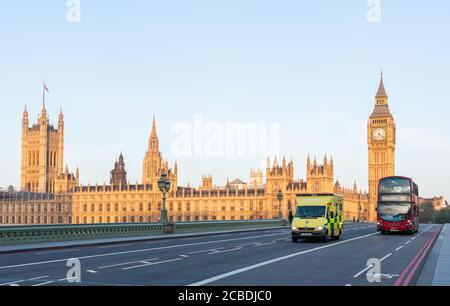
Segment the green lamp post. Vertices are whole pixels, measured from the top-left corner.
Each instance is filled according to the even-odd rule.
[[[282,213],[282,206],[283,194],[281,190],[281,188],[278,192],[277,197],[279,205],[278,214],[278,219],[281,220],[282,220],[283,216]]]
[[[167,179],[167,174],[163,171],[159,180],[158,181],[158,187],[162,193],[162,207],[161,211],[160,222],[164,223],[164,225],[167,224],[168,220],[168,213],[166,207],[166,195],[170,188],[170,182],[168,178]]]

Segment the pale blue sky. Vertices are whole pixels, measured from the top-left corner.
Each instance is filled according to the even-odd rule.
[[[81,0],[81,23],[67,23],[65,0],[34,1],[17,0],[3,3],[0,10],[0,81],[1,131],[0,186],[19,185],[21,116],[24,105],[28,104],[31,119],[36,119],[41,106],[42,80],[46,79],[51,91],[46,105],[52,122],[56,122],[59,106],[64,108],[66,125],[65,160],[71,169],[79,164],[83,184],[107,181],[115,159],[123,150],[130,181],[141,180],[141,167],[151,127],[152,116],[156,114],[162,152],[172,164],[175,158],[171,156],[172,126],[179,121],[192,122],[195,114],[201,114],[205,120],[222,122],[276,121],[280,123],[280,152],[296,162],[296,177],[305,178],[305,161],[308,153],[322,157],[324,153],[333,154],[336,165],[336,177],[349,186],[355,178],[363,188],[367,188],[367,156],[366,125],[373,106],[373,97],[378,85],[380,68],[384,69],[386,87],[398,128],[397,173],[415,178],[424,196],[443,195],[450,199],[450,123],[448,118],[450,111],[449,75],[450,67],[450,2],[444,1],[382,0],[381,23],[367,23],[367,0],[336,1],[264,0],[207,0],[127,1]],[[198,184],[203,173],[213,173],[217,184],[224,183],[227,177],[247,180],[249,169],[260,165],[266,158],[179,159],[180,184]]]

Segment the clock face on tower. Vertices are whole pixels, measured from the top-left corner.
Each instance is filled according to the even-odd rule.
[[[373,137],[376,141],[380,141],[385,139],[386,137],[386,130],[383,128],[375,128],[373,132]]]

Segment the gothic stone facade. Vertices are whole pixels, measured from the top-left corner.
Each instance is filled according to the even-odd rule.
[[[334,160],[325,157],[321,164],[308,158],[307,163],[306,180],[294,178],[294,161],[287,162],[285,158],[279,163],[277,159],[267,162],[264,181],[262,170],[252,170],[247,184],[239,179],[228,183],[224,186],[214,186],[213,175],[203,176],[201,185],[197,188],[178,186],[178,165],[170,166],[159,150],[159,142],[154,119],[146,153],[143,162],[142,182],[134,184],[126,182],[125,164],[122,155],[111,173],[111,185],[82,186],[79,182],[80,175],[78,168],[75,174],[69,172],[68,166],[63,171],[64,129],[64,119],[61,111],[58,120],[58,130],[54,129],[48,122],[47,112],[43,106],[38,123],[29,128],[27,109],[24,111],[22,127],[22,153],[21,188],[23,192],[33,192],[32,197],[21,194],[9,199],[0,199],[1,224],[53,223],[110,223],[133,222],[154,222],[159,220],[161,205],[161,194],[157,187],[157,182],[162,172],[166,172],[171,183],[171,189],[168,195],[167,207],[170,219],[174,221],[227,220],[243,220],[276,218],[278,214],[277,194],[280,189],[284,195],[282,206],[283,215],[287,216],[288,212],[295,209],[295,202],[297,194],[316,193],[336,193],[344,196],[345,218],[349,220],[375,220],[376,216],[375,210],[377,189],[377,181],[384,176],[394,175],[396,130],[395,123],[389,109],[388,99],[382,77],[375,99],[375,108],[368,121],[369,193],[358,190],[356,183],[351,187],[344,187],[334,179]],[[46,193],[38,196],[34,193]]]

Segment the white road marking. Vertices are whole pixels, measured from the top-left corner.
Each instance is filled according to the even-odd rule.
[[[122,266],[131,264],[142,263],[143,261],[147,261],[156,260],[160,258],[153,258],[151,259],[142,260],[138,261],[128,262],[116,264],[104,266],[98,267],[98,269],[104,269],[109,268]]]
[[[416,237],[416,238],[420,236],[429,230],[435,227],[433,226],[435,225],[432,225],[430,226],[423,231],[419,233]]]
[[[190,256],[184,255],[180,255],[180,257],[187,258]]]
[[[194,255],[197,254],[211,252],[216,250],[214,249],[207,249],[209,250],[204,250],[191,252],[187,253],[190,255]]]
[[[76,277],[70,277],[68,278],[63,278],[58,280],[58,282],[68,281],[72,280],[76,280],[78,278]]]
[[[368,270],[373,267],[373,265],[364,269],[358,273],[353,276],[353,278],[357,278],[362,274]],[[428,228],[417,235],[414,239],[418,237],[426,232],[433,227],[435,226],[433,225],[434,226],[429,226]],[[389,257],[392,256],[392,253],[389,254],[380,260],[381,261],[383,261]],[[405,246],[401,246],[394,250],[397,251],[398,251],[404,247]],[[405,245],[409,244],[413,239],[406,241]]]
[[[204,285],[209,284],[218,280],[222,279],[254,269],[271,264],[302,255],[329,248],[361,239],[376,235],[379,235],[378,231],[377,233],[373,233],[366,235],[361,236],[338,242],[307,250],[280,257],[276,258],[256,264],[222,274],[188,285],[191,286],[200,286]]]
[[[93,274],[97,274],[98,272],[94,270],[86,270],[86,272]]]
[[[390,253],[388,254],[384,257],[381,259],[380,260],[381,262],[385,260],[394,254]]]
[[[216,249],[209,253],[207,254],[210,255],[224,253],[231,252],[235,251],[242,250],[242,247],[236,247],[232,249],[220,250],[223,249],[223,248]]]
[[[269,241],[271,242],[260,243],[255,245],[255,247],[264,246],[269,245],[276,244],[276,241]]]
[[[39,286],[43,286],[53,283],[57,282],[55,281],[46,281],[48,282],[44,282],[39,284],[32,285],[38,287]]]
[[[357,278],[364,273],[373,267],[374,267],[374,265],[370,265],[372,266],[369,266],[364,269],[353,276],[353,278]]]
[[[357,278],[364,273],[373,267],[375,265],[370,265],[372,266],[369,266],[364,269],[353,276],[353,278]],[[380,258],[380,262],[384,261],[385,260],[389,257],[392,256],[392,253],[390,253],[387,255],[381,259]]]
[[[254,236],[235,238],[220,240],[201,242],[186,244],[166,246],[151,248],[125,251],[110,253],[92,255],[76,257],[79,259],[87,259],[103,257],[120,255],[137,253],[148,252],[158,250],[170,249],[201,245],[219,243],[233,241],[246,240],[264,237],[276,236],[281,234],[269,234],[265,235]],[[71,258],[65,258],[63,259],[50,260],[46,261],[34,262],[5,266],[0,266],[0,270],[14,268],[31,266],[48,264],[62,262],[64,262]]]
[[[398,251],[404,247],[405,246],[401,246],[397,248],[396,247],[395,251]]]
[[[29,281],[33,281],[46,278],[49,278],[51,276],[40,276],[42,277],[37,277],[29,279]]]
[[[28,281],[34,281],[50,277],[48,276],[40,276],[38,277],[31,278],[27,280],[25,280],[15,281],[7,283],[1,284],[0,285],[1,286],[9,285],[10,286],[19,286],[18,283],[20,283]]]
[[[240,247],[250,246],[262,243],[260,242],[254,242],[252,243],[251,243],[239,245],[237,246]],[[289,241],[292,239],[288,239]]]
[[[17,281],[13,281],[1,284],[0,285],[1,286],[5,286],[13,284],[22,283],[20,282],[24,282],[27,280],[19,280]]]
[[[148,262],[142,265],[135,266],[122,268],[122,270],[127,270],[139,268],[144,267],[156,265],[165,263],[177,261],[182,260],[181,258],[177,258],[177,259],[168,260],[164,261],[149,263],[151,262]]]

